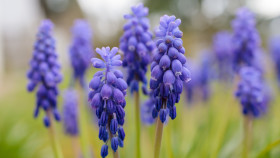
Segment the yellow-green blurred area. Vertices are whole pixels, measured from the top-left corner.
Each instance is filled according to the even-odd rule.
[[[62,67],[64,79],[59,88],[61,93],[67,88],[71,75],[71,68],[68,58],[68,50],[71,39],[70,29],[75,19],[80,18],[88,20],[94,32],[93,44],[94,48],[104,46],[118,46],[118,42],[122,32],[122,27],[124,23],[123,14],[130,13],[130,7],[139,3],[139,0],[40,0],[0,0],[0,158],[52,158],[53,154],[50,144],[48,130],[44,127],[42,119],[45,114],[42,110],[37,119],[32,118],[35,104],[35,94],[26,92],[27,79],[25,74],[28,69],[28,63],[32,55],[33,43],[41,19],[50,18],[55,23],[54,36],[56,40],[57,50]],[[257,22],[257,27],[260,33],[265,56],[265,74],[271,88],[273,99],[269,105],[268,112],[263,117],[255,119],[253,125],[253,139],[249,157],[254,158],[268,145],[280,139],[280,109],[279,88],[276,83],[273,67],[267,47],[267,42],[270,37],[280,34],[280,0],[249,0],[245,1],[221,0],[145,0],[144,5],[150,8],[151,31],[158,25],[160,16],[164,14],[173,14],[177,17],[183,19],[180,28],[184,33],[183,39],[187,59],[197,59],[200,51],[206,49],[211,49],[213,35],[220,30],[231,30],[230,23],[237,8],[245,5],[256,14]],[[243,134],[243,118],[239,103],[233,95],[237,84],[234,82],[226,84],[214,80],[211,84],[211,96],[207,102],[200,101],[189,105],[183,92],[180,103],[177,104],[177,119],[170,121],[164,127],[161,154],[160,158],[241,158]],[[124,147],[119,150],[121,158],[133,158],[135,154],[135,128],[133,96],[128,93],[127,98],[126,115],[124,129],[126,133]],[[103,142],[98,139],[98,127],[92,110],[87,107],[87,124],[90,144],[93,157],[100,157],[100,150]],[[155,133],[155,125],[141,125],[141,148],[142,158],[149,158],[153,156]],[[62,122],[54,124],[65,158],[75,158],[73,147],[73,138],[65,135],[62,126]],[[275,158],[280,157],[280,146],[276,146],[263,156]],[[96,70],[92,68],[87,73],[88,82]],[[62,110],[62,98],[59,94],[59,110]],[[141,96],[141,102],[148,98]],[[108,157],[112,157],[110,149]]]

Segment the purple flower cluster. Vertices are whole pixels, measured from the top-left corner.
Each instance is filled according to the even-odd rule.
[[[79,132],[78,127],[78,97],[76,91],[72,89],[65,90],[63,99],[64,100],[63,107],[63,120],[65,133],[70,135],[73,136],[77,136]]]
[[[252,67],[242,67],[240,71],[240,77],[241,79],[236,92],[236,95],[239,99],[242,106],[242,110],[244,115],[251,115],[255,117],[257,117],[266,112],[267,107],[266,103],[267,103],[265,94],[264,89],[264,85],[262,79],[261,74],[259,71]]]
[[[50,127],[50,122],[51,112],[54,116],[55,120],[60,121],[60,116],[57,110],[57,99],[58,91],[57,84],[62,81],[62,76],[60,73],[60,65],[57,60],[58,56],[55,50],[55,41],[52,35],[53,23],[49,20],[43,20],[37,34],[37,39],[34,45],[33,57],[30,62],[30,69],[27,74],[29,81],[27,88],[30,93],[38,86],[37,94],[36,109],[35,107],[34,117],[37,117],[41,108],[48,114],[44,118],[44,123],[46,127]]]
[[[120,48],[124,53],[123,66],[128,68],[128,74],[127,83],[131,88],[131,92],[135,91],[137,92],[139,88],[139,82],[143,83],[142,89],[144,94],[147,92],[146,88],[147,80],[145,75],[147,71],[147,67],[151,60],[152,52],[155,47],[155,45],[152,39],[152,34],[149,30],[149,21],[147,17],[148,13],[148,8],[144,7],[143,4],[140,4],[131,8],[133,13],[125,15],[124,18],[128,20],[126,24],[125,24],[123,28],[124,32],[123,36],[120,39]]]
[[[209,55],[213,52],[205,51],[202,55],[201,59],[201,63],[200,68],[198,72],[199,72],[199,77],[197,82],[199,83],[199,88],[202,92],[202,97],[204,101],[208,100],[210,93],[210,86],[211,78],[213,73],[212,68],[212,61],[213,61],[211,56]]]
[[[274,62],[276,73],[278,81],[278,86],[280,86],[280,37],[274,37],[276,38],[272,38],[270,41],[270,50],[272,58]]]
[[[232,78],[233,77],[233,73],[232,69],[233,65],[233,59],[232,40],[232,34],[226,31],[220,31],[222,32],[218,32],[213,38],[213,50],[215,54],[215,59],[217,63],[218,77],[219,79],[228,80]]]
[[[249,10],[246,8],[241,8],[237,11],[236,18],[232,21],[233,35],[232,43],[233,45],[233,53],[234,57],[233,58],[233,67],[236,72],[238,72],[241,66],[252,66],[254,57],[255,56],[255,52],[258,48],[260,43],[260,37],[255,25],[256,25],[254,14]]]
[[[192,103],[198,100],[195,99],[206,101],[208,100],[210,95],[211,95],[210,91],[210,87],[211,77],[213,76],[212,65],[212,56],[209,55],[213,53],[212,52],[206,51],[202,53],[201,58],[200,56],[201,61],[197,62],[191,61],[188,60],[187,68],[192,72],[192,80],[187,83],[183,84],[186,90],[186,96],[188,103]],[[196,98],[193,97],[196,96]]]
[[[150,88],[153,90],[154,96],[156,99],[156,103],[152,114],[154,119],[157,117],[159,112],[161,122],[165,122],[168,110],[171,119],[176,119],[176,108],[175,103],[179,102],[183,87],[183,82],[188,82],[190,79],[190,73],[186,66],[186,58],[184,55],[186,49],[182,46],[183,42],[181,38],[183,34],[183,32],[179,30],[179,25],[181,24],[181,20],[176,18],[175,16],[171,16],[163,15],[160,20],[160,25],[156,32],[157,41],[156,44],[158,49],[153,61],[151,64],[151,71]]]
[[[123,141],[125,137],[125,133],[123,129],[124,120],[125,114],[124,108],[126,104],[125,98],[127,86],[127,83],[124,81],[122,72],[113,68],[122,65],[121,56],[115,54],[118,52],[118,48],[114,47],[111,51],[109,47],[103,48],[101,49],[97,48],[96,51],[102,58],[103,60],[96,58],[92,58],[91,60],[93,67],[97,68],[104,69],[104,70],[96,72],[92,80],[90,81],[89,86],[92,89],[89,93],[89,101],[91,102],[91,106],[96,109],[96,115],[100,121],[98,121],[99,127],[99,139],[104,141],[104,144],[101,150],[101,156],[105,158],[108,154],[108,148],[107,143],[110,136],[111,142],[111,147],[116,153],[118,146],[123,147]]]
[[[84,76],[86,71],[90,64],[90,59],[93,55],[92,44],[92,33],[91,29],[89,25],[86,21],[82,20],[76,20],[73,27],[72,28],[72,33],[73,37],[72,39],[72,43],[70,47],[69,53],[72,67],[73,67],[73,76],[74,78],[79,80],[82,86],[84,83]]]

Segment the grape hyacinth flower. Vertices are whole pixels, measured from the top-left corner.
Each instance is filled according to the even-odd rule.
[[[63,120],[65,133],[71,136],[77,136],[79,132],[78,123],[78,97],[76,91],[73,89],[69,89],[65,91],[64,94],[63,101],[64,99],[63,108]]]
[[[239,99],[242,106],[242,111],[244,115],[249,115],[254,117],[258,117],[262,114],[266,112],[267,106],[268,105],[264,104],[268,102],[265,100],[264,85],[262,79],[261,74],[259,71],[252,67],[242,67],[240,71],[240,77],[241,79],[237,89],[236,94],[237,98]]]
[[[276,37],[271,39],[269,44],[270,48],[270,52],[273,60],[274,61],[274,65],[275,69],[278,82],[278,86],[280,87],[280,37]]]
[[[53,23],[49,20],[43,20],[40,27],[37,35],[37,39],[34,45],[33,57],[30,62],[30,69],[27,74],[29,81],[27,88],[29,92],[34,91],[36,87],[38,87],[37,92],[37,97],[36,106],[34,114],[35,119],[38,115],[41,108],[46,112],[46,116],[44,118],[44,123],[46,127],[49,127],[51,122],[50,120],[51,114],[54,116],[55,120],[60,121],[60,116],[57,110],[57,101],[58,89],[57,84],[62,81],[62,76],[60,73],[60,65],[57,60],[58,56],[55,50],[55,41],[52,35]]]
[[[131,6],[132,14],[127,14],[123,16],[127,21],[123,27],[124,33],[120,40],[120,49],[123,51],[124,55],[123,63],[123,67],[127,67],[128,71],[127,83],[130,87],[131,93],[134,93],[135,105],[135,118],[136,140],[135,146],[136,150],[135,154],[136,152],[135,158],[140,158],[141,156],[140,148],[141,144],[140,139],[141,124],[140,119],[140,101],[139,86],[139,82],[142,82],[142,91],[146,96],[148,92],[147,87],[147,81],[146,77],[147,67],[149,63],[150,65],[152,55],[152,51],[155,49],[155,45],[152,39],[152,34],[149,30],[149,19],[147,18],[148,14],[148,9],[142,3],[132,7]]]
[[[202,100],[205,102],[209,99],[210,94],[210,86],[211,78],[213,74],[212,67],[212,63],[213,61],[212,56],[209,55],[213,53],[205,50],[200,57],[201,61],[197,62],[192,61],[188,60],[187,67],[192,73],[192,80],[184,84],[184,87],[186,91],[186,96],[188,103],[192,104],[191,103]]]
[[[241,8],[237,11],[236,18],[232,21],[233,35],[232,43],[233,45],[233,67],[236,72],[238,72],[242,65],[243,66],[252,66],[254,57],[255,56],[255,52],[258,48],[260,43],[260,39],[259,34],[256,28],[256,23],[254,15],[250,10],[244,7],[245,8]]]
[[[213,50],[215,54],[215,61],[217,62],[218,78],[223,80],[227,81],[233,78],[233,73],[232,69],[233,65],[233,60],[232,41],[232,34],[226,31],[220,31],[222,32],[218,32],[213,38]]]
[[[199,87],[196,85],[199,85],[199,68],[197,64],[197,62],[195,62],[192,60],[188,59],[186,64],[188,69],[190,70],[192,79],[188,82],[183,84],[184,86],[187,101],[189,104],[187,105],[191,104],[196,101],[194,97],[196,92],[197,87]]]
[[[175,103],[178,103],[180,99],[180,95],[183,89],[183,82],[188,82],[190,79],[190,73],[186,66],[186,57],[184,56],[185,50],[182,39],[183,32],[179,30],[179,26],[182,22],[174,16],[163,15],[160,19],[160,24],[159,28],[155,32],[157,39],[156,46],[157,44],[157,51],[155,55],[151,64],[151,72],[150,87],[153,91],[156,102],[152,114],[153,118],[157,118],[155,145],[154,157],[159,158],[162,135],[163,129],[163,124],[166,120],[169,112],[169,116],[172,120],[176,118],[176,108]]]
[[[182,46],[183,42],[181,38],[183,34],[183,32],[179,30],[178,26],[181,24],[181,20],[176,18],[175,16],[171,16],[163,15],[160,20],[160,26],[156,32],[156,36],[158,39],[156,43],[157,47],[158,47],[157,52],[151,65],[151,72],[150,87],[154,92],[154,97],[157,99],[156,104],[153,110],[153,117],[155,118],[159,115],[161,122],[164,123],[166,119],[167,112],[166,108],[170,109],[169,110],[169,115],[171,119],[176,119],[176,108],[175,103],[179,102],[183,87],[183,82],[187,82],[190,81],[190,72],[186,66],[186,58],[184,55],[186,49]]]
[[[202,92],[202,98],[205,102],[206,101],[209,99],[210,93],[210,89],[211,75],[213,74],[212,67],[212,60],[213,62],[211,55],[210,57],[211,52],[207,51],[204,51],[201,58],[201,63],[199,73],[199,88]]]
[[[120,49],[124,52],[123,67],[128,67],[128,75],[127,82],[131,89],[131,94],[135,91],[138,92],[139,88],[139,82],[143,83],[142,87],[144,94],[147,92],[146,88],[147,80],[145,75],[147,71],[147,67],[151,60],[152,53],[155,48],[155,45],[152,39],[152,34],[149,30],[150,25],[149,23],[149,19],[147,18],[148,14],[148,8],[144,7],[142,3],[131,8],[133,14],[127,14],[123,17],[128,21],[123,27],[124,33],[120,40]]]
[[[79,80],[80,83],[83,87],[85,85],[84,80],[85,73],[88,68],[90,64],[90,59],[93,55],[92,44],[92,32],[90,27],[88,23],[84,20],[79,19],[75,21],[74,25],[72,28],[72,33],[73,37],[72,38],[72,42],[69,51],[70,59],[73,70],[73,76],[75,80]]]
[[[108,155],[108,140],[110,139],[111,143],[111,147],[115,154],[117,154],[118,146],[123,147],[123,143],[125,136],[123,128],[125,113],[124,108],[126,104],[125,97],[126,93],[127,85],[123,78],[123,73],[114,67],[122,65],[121,56],[115,54],[118,52],[118,48],[115,47],[111,49],[111,51],[109,47],[103,48],[101,49],[97,48],[96,51],[102,58],[103,60],[96,58],[92,58],[91,60],[93,67],[97,68],[104,69],[104,70],[96,72],[92,80],[90,81],[89,86],[91,90],[89,93],[89,100],[91,103],[92,108],[96,109],[96,115],[100,121],[98,121],[99,127],[99,139],[104,141],[104,144],[101,150],[101,155],[103,158]]]

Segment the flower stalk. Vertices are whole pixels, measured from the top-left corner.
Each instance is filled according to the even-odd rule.
[[[140,135],[141,128],[140,115],[140,105],[139,107],[140,101],[139,99],[140,95],[139,97],[139,92],[134,92],[135,106],[135,117],[136,133],[136,158],[141,158],[141,153],[140,146],[141,148]]]
[[[55,158],[63,158],[62,152],[60,146],[58,139],[56,135],[55,128],[52,120],[53,120],[51,116],[52,115],[50,110],[48,110],[47,113],[47,115],[50,119],[50,126],[48,127],[50,138],[51,144],[54,154]]]
[[[244,117],[244,133],[243,144],[243,148],[242,157],[244,158],[248,158],[248,157],[250,150],[251,142],[253,131],[253,121],[252,116],[248,115],[247,115],[245,116]]]
[[[155,146],[154,151],[154,158],[159,158],[161,145],[163,130],[163,124],[158,116],[156,126]]]

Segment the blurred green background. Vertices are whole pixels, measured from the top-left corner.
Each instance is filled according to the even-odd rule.
[[[118,40],[122,32],[122,27],[124,23],[123,14],[130,13],[130,7],[142,1],[134,0],[77,0],[0,0],[0,157],[15,158],[53,158],[48,132],[42,122],[43,112],[37,119],[33,119],[33,110],[35,102],[35,95],[26,92],[26,80],[25,75],[32,52],[32,47],[40,20],[47,18],[51,19],[55,25],[54,35],[56,39],[59,59],[63,65],[62,69],[65,80],[60,85],[61,92],[67,88],[71,71],[68,58],[68,49],[71,38],[70,29],[74,20],[78,18],[83,18],[89,21],[94,32],[93,47],[110,46],[118,46]],[[271,88],[271,92],[273,97],[268,112],[265,116],[254,121],[254,131],[252,147],[249,157],[255,157],[269,144],[280,139],[279,92],[275,79],[273,67],[267,47],[268,38],[280,34],[280,0],[250,0],[244,1],[232,0],[145,0],[144,5],[150,8],[150,20],[152,29],[158,25],[159,17],[164,14],[173,14],[177,17],[183,19],[180,27],[184,33],[183,40],[187,58],[197,60],[201,50],[211,49],[213,35],[220,30],[230,30],[230,21],[234,18],[234,13],[238,7],[246,5],[256,14],[258,29],[262,38],[262,44],[265,55],[265,72],[267,80]],[[189,106],[183,93],[178,107],[177,118],[173,121],[169,121],[168,125],[164,127],[164,131],[161,154],[161,158],[236,158],[241,156],[243,120],[239,104],[234,97],[235,83],[225,84],[214,80],[211,84],[211,96],[208,102],[196,102]],[[128,94],[127,99],[125,127],[126,135],[123,149],[120,149],[120,156],[126,158],[133,157],[135,139],[133,97]],[[142,125],[141,138],[142,144],[141,149],[142,157],[148,158],[152,157],[153,150],[155,129],[154,125],[148,126]],[[88,124],[91,147],[94,157],[99,157],[102,143],[98,138],[98,128],[92,116],[92,111],[88,108]],[[56,128],[65,158],[74,158],[72,139],[64,134],[61,123],[56,123]],[[264,157],[280,157],[280,147],[278,145]],[[92,67],[88,74],[88,81],[95,72]],[[141,96],[141,101],[145,100],[145,96]],[[62,102],[59,95],[59,106]]]

